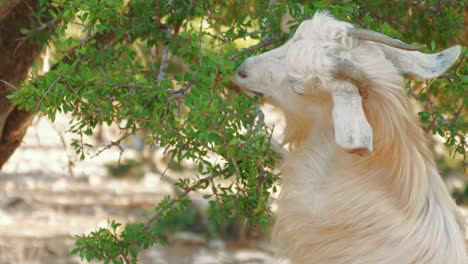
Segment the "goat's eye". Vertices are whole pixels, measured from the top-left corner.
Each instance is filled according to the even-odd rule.
[[[278,60],[282,60],[286,58],[287,57],[283,54],[279,55],[276,57]]]

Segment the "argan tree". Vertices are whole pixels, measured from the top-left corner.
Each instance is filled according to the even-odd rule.
[[[50,14],[40,12],[43,7],[38,0],[25,1],[19,0],[3,0],[0,3],[0,169],[14,152],[16,148],[20,145],[33,116],[33,112],[22,109],[15,108],[11,102],[6,97],[19,88],[21,83],[25,78],[32,65],[40,53],[56,23],[52,21]],[[22,29],[35,27],[37,40],[33,40],[22,34]]]
[[[38,7],[26,10],[34,12],[34,19],[9,22],[22,29],[7,39],[23,40],[21,47],[34,46],[20,55],[29,57],[22,74],[13,79],[3,71],[13,66],[0,60],[0,101],[6,95],[17,108],[0,112],[0,121],[15,112],[30,113],[41,112],[53,121],[58,113],[70,113],[73,119],[69,129],[77,136],[71,143],[82,159],[111,147],[118,147],[125,138],[140,131],[146,131],[145,144],[161,146],[175,161],[190,160],[197,164],[198,172],[193,178],[179,179],[176,184],[182,191],[178,196],[165,198],[155,207],[153,215],[144,223],[135,223],[122,226],[114,221],[108,227],[77,237],[74,253],[88,260],[96,259],[109,263],[136,263],[139,249],[150,247],[159,241],[162,221],[190,204],[189,193],[201,189],[210,189],[213,194],[205,197],[210,200],[209,214],[212,221],[222,221],[235,215],[241,215],[251,225],[262,225],[271,222],[269,203],[270,194],[276,192],[275,185],[279,178],[274,169],[277,156],[272,147],[272,129],[265,126],[256,98],[249,98],[235,91],[230,81],[232,74],[245,57],[281,45],[290,35],[280,31],[281,17],[288,12],[292,19],[282,28],[290,26],[293,33],[298,22],[311,17],[317,9],[327,9],[338,18],[410,42],[425,43],[430,51],[444,48],[463,41],[464,1],[386,2],[366,0],[352,1],[266,1],[168,0],[156,1],[148,0],[110,1],[88,0],[57,0],[53,1],[39,1]],[[449,75],[427,82],[409,79],[407,85],[408,94],[422,106],[419,114],[428,134],[440,134],[451,153],[466,154],[465,92],[467,68],[464,55]],[[103,149],[97,149],[84,139],[100,124],[117,124],[123,136]],[[22,82],[33,60],[46,44],[53,52],[54,67],[45,75],[34,77]],[[0,27],[0,45],[6,45],[4,27]],[[10,47],[12,55],[21,51]],[[221,184],[220,180],[229,180],[230,184]]]

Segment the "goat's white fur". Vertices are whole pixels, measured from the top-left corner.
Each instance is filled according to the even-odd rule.
[[[292,38],[283,46],[245,61],[240,68],[247,76],[237,77],[236,82],[248,92],[262,93],[267,100],[281,108],[285,113],[287,124],[284,140],[293,146],[282,168],[284,180],[278,206],[278,216],[275,227],[274,236],[281,254],[288,257],[293,263],[360,264],[417,264],[421,263],[442,264],[468,264],[463,234],[464,222],[438,173],[431,153],[425,142],[425,137],[409,107],[401,73],[413,74],[422,77],[434,77],[444,72],[458,57],[460,50],[458,46],[437,54],[429,55],[413,51],[403,51],[380,44],[346,37],[346,29],[353,26],[347,23],[338,21],[325,12],[319,12],[311,19],[302,23]],[[373,130],[373,152],[366,155],[357,155],[347,152],[337,144],[334,130],[332,93],[339,88],[356,89],[352,83],[334,78],[330,72],[333,63],[329,54],[350,60],[368,75],[370,82],[368,98],[363,101],[364,114]],[[295,89],[309,91],[303,95],[296,94]]]

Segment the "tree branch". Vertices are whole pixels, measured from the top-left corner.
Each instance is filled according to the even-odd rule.
[[[176,90],[171,90],[168,92],[172,95],[171,96],[177,97],[175,98],[183,96],[190,88],[192,85],[194,81],[193,80],[189,80],[188,82],[183,85],[182,86],[180,89]]]
[[[110,144],[105,145],[104,147],[92,156],[90,157],[93,158],[100,155],[103,152],[113,147],[113,146],[117,146],[119,148],[120,152],[120,156],[121,156],[122,152],[124,151],[121,145],[120,145],[122,142],[124,140],[132,134],[127,132],[117,140],[115,141],[111,141]],[[120,162],[120,158],[119,156],[119,164]]]
[[[23,36],[20,29],[30,27],[36,12],[43,7],[38,0],[21,1],[13,0],[3,0],[0,6],[0,56],[1,60],[0,67],[0,100],[0,113],[3,125],[0,128],[0,169],[10,157],[21,143],[34,114],[30,112],[16,109],[6,97],[11,92],[11,88],[16,89],[25,78],[31,66],[40,54],[42,48],[38,42],[30,42],[21,40]],[[46,12],[44,19],[52,19],[49,13]],[[56,24],[52,24],[47,34],[49,34]],[[49,6],[45,7],[51,9],[55,7]]]
[[[235,54],[229,58],[231,61],[235,60],[243,55],[251,53],[267,47],[278,42],[286,40],[284,36],[276,36],[278,37],[273,37],[263,41],[256,45],[246,48]]]

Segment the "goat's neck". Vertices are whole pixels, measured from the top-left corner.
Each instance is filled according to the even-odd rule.
[[[407,217],[416,218],[427,209],[429,197],[450,211],[455,211],[455,205],[437,171],[432,154],[425,141],[426,137],[412,113],[408,108],[406,97],[402,90],[386,96],[394,96],[394,98],[377,98],[373,103],[365,102],[366,114],[374,133],[374,150],[372,154],[362,156],[345,152],[334,143],[333,125],[330,117],[330,122],[321,122],[313,124],[294,116],[288,116],[288,126],[286,136],[293,146],[292,159],[288,159],[287,166],[297,167],[310,166],[314,168],[313,174],[319,177],[326,177],[329,172],[325,170],[338,164],[348,166],[347,171],[354,171],[362,177],[367,177],[372,180],[378,180],[383,187],[387,190],[396,207],[403,211]],[[308,162],[311,164],[294,164],[297,162]],[[377,97],[383,95],[373,94]]]
[[[364,106],[367,108],[366,114],[374,132],[374,154],[362,159],[362,163],[356,163],[381,171],[383,183],[393,196],[398,208],[402,209],[406,216],[417,218],[422,217],[428,209],[429,203],[436,203],[441,207],[451,211],[456,211],[455,205],[437,171],[433,156],[426,142],[426,137],[408,106],[408,100],[402,89],[391,94],[384,95],[374,94],[375,97],[381,96],[386,98],[378,98]]]
[[[282,170],[284,172],[291,169],[295,170],[302,167],[313,168],[311,177],[307,177],[308,180],[313,181],[317,178],[324,177],[328,175],[326,164],[330,163],[335,152],[335,148],[333,125],[330,117],[324,117],[322,122],[310,123],[310,121],[293,115],[287,115],[287,125],[285,133],[285,139],[286,143],[289,143],[292,149],[288,156],[287,163],[286,161]],[[295,179],[287,179],[291,181]]]

